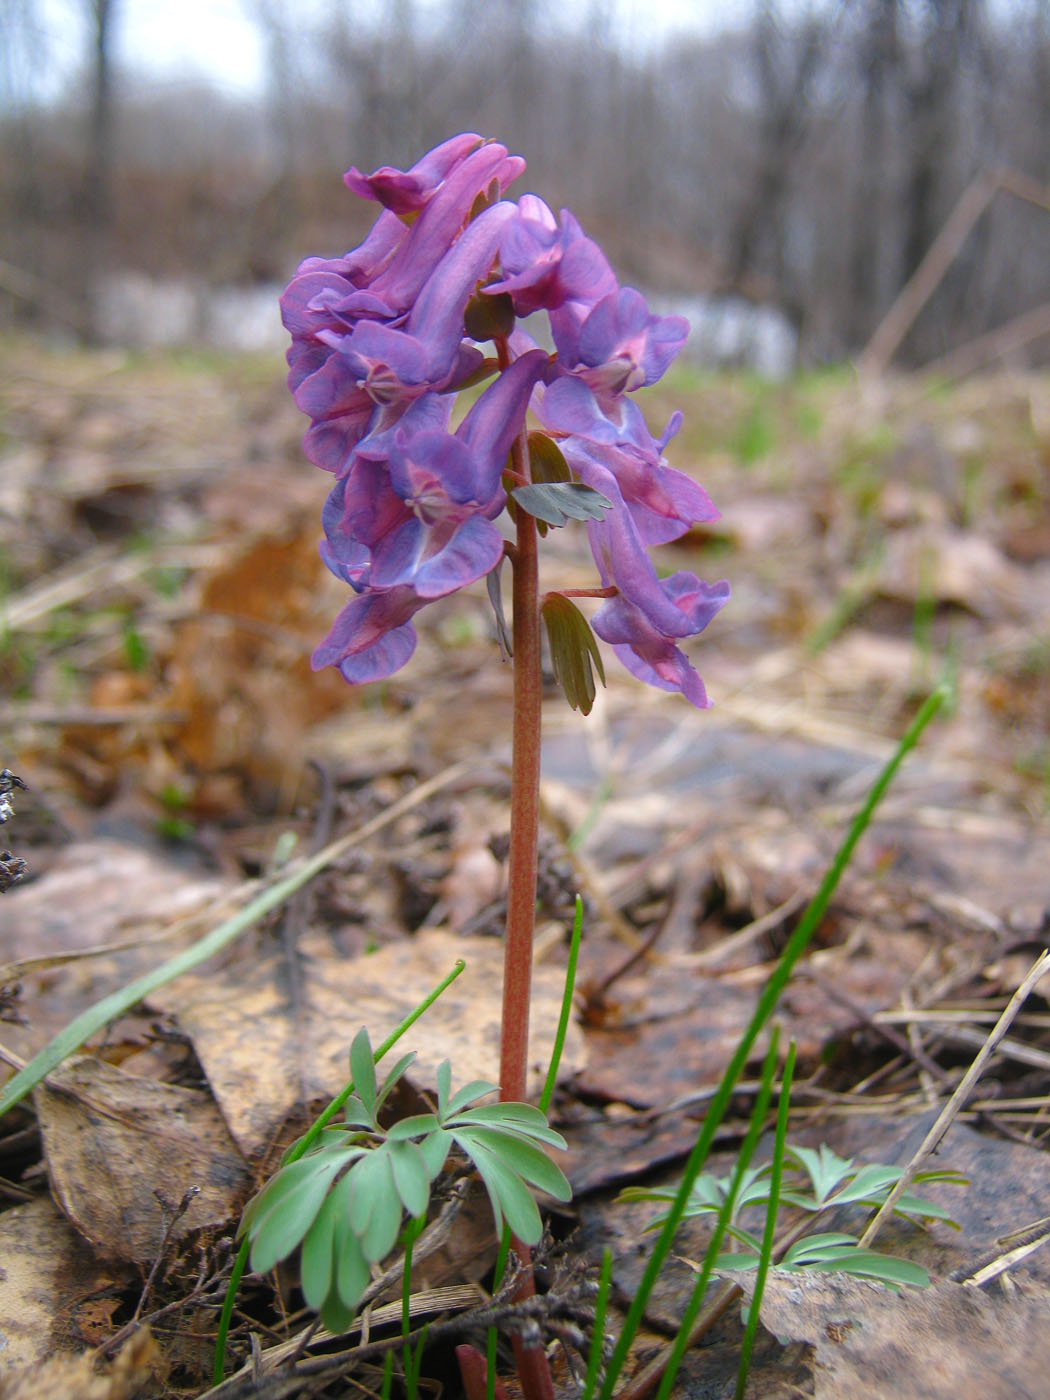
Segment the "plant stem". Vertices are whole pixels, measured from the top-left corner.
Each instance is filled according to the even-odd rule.
[[[518,511],[517,546],[512,558],[513,586],[513,670],[512,782],[508,868],[508,896],[501,1031],[500,1087],[502,1100],[524,1101],[526,1092],[533,942],[536,903],[542,687],[537,538],[534,517]],[[520,440],[514,447],[515,458],[525,455]]]
[[[500,1093],[503,1101],[523,1101],[527,1093],[528,1043],[537,880],[542,687],[537,534],[535,519],[520,508],[516,513],[516,549],[511,553],[512,577],[513,706],[510,835],[508,862],[508,899],[501,1026]],[[525,1343],[516,1335],[513,1343],[518,1374],[526,1400],[554,1400],[553,1384],[543,1345]],[[530,480],[527,433],[524,428],[511,449],[512,469],[526,481]],[[516,1238],[512,1245],[526,1266],[516,1296],[525,1298],[535,1292],[528,1247]],[[510,362],[507,343],[496,341],[501,370]]]

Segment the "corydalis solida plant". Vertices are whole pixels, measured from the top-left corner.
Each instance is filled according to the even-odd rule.
[[[337,478],[323,513],[325,562],[355,593],[312,658],[315,668],[335,664],[351,683],[386,678],[410,659],[416,640],[411,618],[424,605],[492,572],[509,549],[495,521],[506,504],[506,489],[531,481],[528,453],[505,474],[508,454],[520,442],[531,405],[565,484],[589,486],[610,504],[600,513],[588,491],[562,491],[560,500],[581,505],[605,601],[591,624],[637,677],[706,706],[703,684],[677,643],[701,631],[729,596],[727,583],[707,584],[685,570],[659,580],[646,550],[718,515],[701,486],[665,463],[661,452],[682,421],[678,413],[656,440],[629,393],[660,378],[687,337],[684,318],[651,314],[641,293],[619,286],[602,251],[566,210],[558,221],[539,197],[527,193],[516,204],[500,197],[525,164],[499,144],[465,133],[441,144],[405,173],[385,167],[367,176],[352,168],[344,178],[350,190],[385,206],[362,245],[341,258],[304,260],[281,298],[284,322],[292,336],[289,382],[298,405],[313,421],[303,441],[307,456]],[[456,432],[449,425],[457,390],[488,377],[491,381]],[[517,319],[546,311],[556,352],[542,352]],[[497,356],[487,359],[478,343],[495,342]]]
[[[547,625],[553,668],[572,705],[589,712],[601,663],[592,628],[635,677],[706,707],[705,687],[679,643],[703,630],[730,595],[725,581],[710,584],[685,570],[660,579],[647,551],[718,515],[704,490],[661,455],[682,420],[677,413],[657,439],[629,394],[659,380],[684,342],[688,327],[682,317],[653,315],[639,291],[620,287],[603,252],[567,210],[557,218],[538,196],[502,197],[525,163],[501,145],[466,132],[439,145],[406,172],[384,167],[367,176],[353,167],[343,179],[351,191],[383,206],[365,242],[341,258],[305,260],[281,297],[283,320],[291,335],[289,383],[298,405],[311,419],[303,450],[336,478],[323,511],[322,557],[354,593],[313,655],[315,669],[334,664],[351,684],[386,678],[407,662],[417,645],[413,617],[425,604],[496,572],[505,557],[512,563],[514,692],[511,820],[500,1077],[503,1100],[525,1098],[537,842],[541,696],[541,616]],[[597,572],[596,587],[539,593],[538,537],[570,518],[584,520]],[[550,1392],[541,1348],[532,1375],[519,1349],[519,1370],[530,1398]],[[451,427],[456,394],[478,383],[486,386],[458,426]],[[545,313],[553,352],[542,349],[522,321]],[[587,595],[602,600],[589,623],[572,599]],[[506,508],[515,531],[511,542],[496,523]]]

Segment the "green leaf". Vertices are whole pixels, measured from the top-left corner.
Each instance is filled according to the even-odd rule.
[[[370,1134],[374,1134],[376,1130],[373,1114],[369,1112],[365,1105],[356,1094],[352,1094],[346,1101],[344,1108],[344,1121],[348,1127],[365,1130]]]
[[[894,1213],[907,1217],[915,1217],[921,1219],[937,1219],[956,1226],[956,1223],[947,1209],[927,1199],[904,1193],[898,1198],[893,1207]]]
[[[423,1215],[427,1209],[430,1191],[430,1177],[425,1159],[418,1145],[413,1142],[388,1142],[386,1147],[390,1157],[392,1177],[400,1199],[408,1213],[414,1217]]]
[[[753,1269],[757,1267],[760,1261],[760,1256],[758,1252],[744,1254],[722,1253],[717,1254],[713,1262],[711,1272],[716,1273],[723,1273],[729,1271],[740,1271]]]
[[[595,671],[604,686],[605,678],[601,655],[589,623],[577,606],[562,594],[554,592],[546,594],[540,610],[546,627],[553,673],[571,707],[589,715],[596,694]]]
[[[377,1094],[374,1111],[378,1114],[386,1100],[416,1058],[416,1052],[413,1051],[401,1057],[386,1076]]]
[[[838,1232],[828,1232],[808,1235],[795,1242],[785,1253],[783,1262],[785,1266],[792,1265],[805,1265],[816,1260],[833,1257],[836,1251],[854,1250],[858,1247],[856,1237]]]
[[[486,576],[486,587],[493,611],[502,661],[509,662],[513,657],[513,648],[502,603],[501,574],[504,561],[503,557]]]
[[[254,1237],[266,1215],[290,1193],[297,1190],[304,1179],[312,1176],[317,1169],[318,1160],[350,1162],[354,1159],[355,1148],[348,1153],[330,1151],[313,1153],[294,1164],[289,1164],[281,1168],[271,1179],[248,1203],[244,1209],[238,1233]],[[358,1156],[362,1149],[356,1149]]]
[[[336,1291],[332,1291],[326,1298],[320,1310],[321,1320],[326,1328],[334,1335],[338,1336],[348,1331],[354,1319],[356,1309],[346,1307]]]
[[[456,1115],[455,1124],[466,1124],[492,1127],[508,1131],[565,1150],[567,1145],[563,1136],[548,1126],[545,1115],[532,1105],[510,1101],[464,1110]],[[446,1126],[453,1127],[453,1123],[449,1122]]]
[[[785,1156],[808,1174],[812,1183],[816,1201],[821,1204],[838,1184],[854,1173],[853,1161],[839,1157],[824,1143],[817,1150],[789,1145],[785,1150]]]
[[[377,1085],[372,1047],[367,1029],[362,1027],[353,1040],[350,1052],[350,1069],[356,1095],[361,1101],[366,1111],[373,1122],[377,1090]]]
[[[449,1097],[451,1090],[451,1069],[450,1062],[446,1059],[439,1064],[436,1073],[436,1082],[438,1094],[438,1116],[442,1119],[446,1116]]]
[[[416,1137],[431,1133],[440,1126],[437,1116],[431,1112],[407,1117],[396,1122],[386,1131],[386,1139],[391,1142],[406,1141]]]
[[[351,1229],[348,1210],[343,1209],[338,1221],[335,1239],[336,1267],[335,1275],[336,1291],[344,1307],[353,1310],[370,1282],[371,1277],[370,1270],[359,1241]]]
[[[353,1183],[349,1217],[352,1230],[359,1239],[366,1234],[374,1210],[383,1199],[398,1199],[392,1176],[389,1155],[378,1147],[357,1162],[351,1175]]]
[[[336,1175],[347,1163],[347,1156],[334,1154],[315,1154],[282,1169],[263,1193],[264,1197],[247,1230],[252,1239],[251,1266],[255,1272],[266,1273],[296,1248],[313,1222]]]
[[[565,525],[569,519],[581,520],[592,519],[601,520],[613,503],[601,493],[582,483],[569,481],[534,483],[516,487],[509,493],[519,506],[537,519],[557,527]]]
[[[479,1146],[498,1158],[510,1170],[518,1176],[559,1200],[568,1201],[571,1197],[571,1187],[561,1170],[541,1149],[522,1137],[496,1128],[480,1126],[450,1129],[457,1142],[472,1159]]]
[[[527,1187],[518,1175],[508,1168],[500,1159],[479,1143],[471,1142],[470,1146],[462,1145],[481,1176],[489,1196],[497,1232],[501,1234],[504,1217],[513,1233],[526,1244],[536,1244],[542,1233],[542,1224],[538,1209]]]
[[[302,1290],[307,1304],[315,1310],[320,1310],[332,1286],[335,1267],[335,1234],[340,1212],[346,1209],[344,1183],[349,1184],[348,1178],[344,1178],[328,1194],[303,1240],[300,1265]]]
[[[513,329],[515,321],[512,298],[509,293],[494,293],[490,295],[480,292],[471,297],[464,310],[464,323],[466,334],[473,340],[482,342],[508,336]]]
[[[442,1169],[453,1141],[451,1134],[442,1129],[437,1129],[419,1141],[418,1145],[426,1166],[430,1179],[434,1180]]]
[[[922,1288],[929,1287],[931,1282],[930,1275],[926,1269],[913,1261],[858,1249],[839,1264],[841,1271],[854,1275],[878,1280],[891,1285],[904,1285]]]
[[[533,430],[528,433],[530,480],[535,484],[570,482],[574,479],[571,469],[556,441],[543,433]],[[540,536],[545,537],[550,526],[544,518],[537,518],[537,528]]]
[[[367,1229],[359,1238],[361,1249],[366,1259],[377,1262],[383,1259],[393,1248],[400,1232],[403,1212],[400,1198],[393,1185],[392,1172],[390,1170],[391,1188],[378,1195],[374,1200]]]
[[[841,1272],[855,1276],[873,1279],[894,1285],[907,1285],[915,1287],[928,1287],[930,1282],[929,1274],[923,1267],[908,1260],[860,1248],[854,1244],[829,1246],[819,1255],[813,1255],[801,1263],[788,1263],[786,1258],[783,1267],[798,1271]]]
[[[453,1115],[458,1115],[473,1101],[490,1093],[498,1092],[498,1086],[486,1080],[475,1080],[462,1087],[448,1102],[444,1113],[442,1117],[442,1121]]]

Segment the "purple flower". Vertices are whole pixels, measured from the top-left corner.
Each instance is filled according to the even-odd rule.
[[[348,473],[333,488],[322,516],[327,538],[321,552],[330,568],[357,590],[387,591],[407,587],[423,602],[445,595],[489,573],[503,556],[503,535],[492,522],[503,508],[505,498],[500,479],[510,444],[523,425],[528,398],[547,364],[547,355],[536,350],[514,362],[480,397],[454,435],[442,429],[431,400],[423,403],[390,432],[357,448]]]
[[[547,205],[535,195],[525,195],[517,202],[518,217],[507,227],[500,251],[503,277],[484,289],[490,293],[510,293],[517,316],[526,316],[542,308],[552,312],[577,304],[591,306],[616,288],[616,279],[600,247],[585,235],[573,215],[568,210],[562,210],[560,226]]]
[[[353,166],[344,177],[349,189],[384,206],[366,240],[342,258],[304,260],[282,296],[282,315],[291,335],[289,386],[311,424],[303,443],[308,456],[337,477],[323,511],[322,558],[355,593],[312,658],[315,666],[334,664],[353,683],[389,676],[408,659],[417,643],[412,618],[422,606],[488,574],[504,555],[504,537],[495,522],[506,502],[502,478],[511,444],[524,431],[530,403],[577,476],[612,503],[605,517],[586,524],[602,587],[617,590],[596,613],[592,626],[636,676],[706,706],[705,689],[678,643],[701,630],[729,596],[726,583],[708,584],[683,571],[661,581],[647,551],[718,515],[701,486],[666,463],[662,452],[682,420],[677,413],[657,440],[628,394],[662,377],[688,330],[681,317],[653,315],[640,292],[619,286],[604,255],[567,210],[558,217],[534,194],[510,204],[500,197],[525,164],[501,145],[465,132],[438,146],[405,172],[385,166],[367,175]],[[506,315],[469,317],[474,335],[495,337],[499,360],[486,360],[466,332],[468,305],[478,292],[508,296],[516,317],[547,311],[556,352],[552,357]],[[455,431],[449,431],[454,394],[484,366],[484,373],[500,370]]]
[[[724,581],[709,585],[685,570],[657,582],[666,605],[682,614],[679,629],[670,636],[662,632],[644,611],[623,596],[614,597],[604,604],[592,620],[593,631],[610,644],[621,663],[639,679],[664,690],[679,691],[696,707],[707,708],[710,704],[702,680],[673,638],[700,632],[729,598],[729,585]]]
[[[388,677],[406,663],[416,649],[417,637],[410,619],[429,600],[417,596],[410,587],[368,592],[352,598],[341,611],[328,635],[316,648],[311,659],[312,669],[317,670],[329,665],[336,665],[348,682],[355,684]]]
[[[604,296],[579,320],[564,316],[554,329],[559,362],[591,388],[604,410],[609,411],[623,394],[656,382],[663,374],[684,343],[688,333],[688,322],[680,316],[658,316],[651,313],[643,295],[631,288],[621,288]]]
[[[606,494],[607,476],[612,474],[641,541],[645,546],[676,540],[696,522],[718,519],[718,513],[704,489],[688,475],[669,466],[661,453],[680,425],[681,414],[674,414],[660,440],[652,437],[637,405],[627,399],[617,405],[615,419],[603,412],[590,388],[575,376],[567,376],[552,383],[545,392],[538,413],[547,427],[564,436],[560,442],[564,455],[585,483]]]
[[[353,166],[344,174],[344,182],[350,190],[364,198],[375,200],[399,215],[415,212],[423,206],[449,174],[465,157],[483,143],[484,138],[474,133],[463,133],[447,140],[426,154],[406,173],[385,165],[367,176]]]
[[[342,298],[336,274],[314,271],[292,280],[282,303],[287,324],[293,329],[289,382],[297,404],[313,421],[304,438],[304,452],[315,464],[338,474],[347,468],[350,451],[364,436],[387,429],[417,398],[430,391],[443,392],[460,384],[483,360],[480,351],[464,342],[464,314],[467,301],[495,258],[503,228],[513,216],[513,206],[502,202],[483,211],[452,244],[437,262],[407,318],[357,319],[347,305],[361,298],[356,288]]]

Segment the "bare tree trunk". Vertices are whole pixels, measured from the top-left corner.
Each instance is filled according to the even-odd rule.
[[[83,250],[81,290],[84,306],[84,321],[90,341],[98,338],[97,300],[99,280],[109,261],[109,235],[113,220],[114,112],[114,92],[112,50],[113,24],[118,0],[91,0],[92,30],[92,97],[89,118],[85,178],[82,202],[85,230]]]
[[[761,98],[758,169],[751,194],[738,215],[731,243],[729,282],[734,289],[742,289],[762,258],[763,244],[768,248],[770,270],[785,302],[797,300],[792,289],[785,285],[784,226],[787,198],[795,172],[793,164],[806,133],[810,113],[812,85],[825,53],[829,29],[816,15],[802,19],[795,30],[789,29],[773,0],[760,0],[754,31],[754,55],[755,75]]]
[[[887,104],[889,83],[895,78],[900,57],[898,29],[898,0],[870,0],[870,17],[861,38],[858,59],[863,92],[860,120],[860,144],[849,283],[849,340],[856,347],[865,343],[882,309],[885,269],[886,212],[884,197],[887,185]]]

